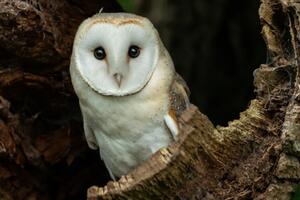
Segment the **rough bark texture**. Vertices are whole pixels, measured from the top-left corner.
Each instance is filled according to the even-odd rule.
[[[227,127],[214,127],[210,121],[194,107],[184,113],[181,119],[181,135],[179,141],[162,150],[127,176],[123,177],[117,182],[111,182],[103,188],[91,187],[88,193],[88,199],[236,199],[291,199],[300,178],[299,150],[300,144],[300,76],[299,72],[300,16],[300,3],[292,0],[263,0],[259,12],[262,25],[262,33],[268,48],[270,62],[262,65],[254,71],[256,97],[251,103],[248,109],[240,114],[240,119],[229,122]]]
[[[114,1],[102,1],[42,0],[37,1],[3,0],[0,3],[0,46],[2,50],[0,56],[0,199],[8,200],[15,199],[84,199],[88,186],[95,185],[88,190],[88,199],[271,199],[290,199],[300,178],[300,76],[299,72],[300,18],[300,3],[292,0],[263,0],[259,12],[262,25],[262,33],[269,51],[269,63],[261,65],[254,73],[255,77],[256,98],[252,100],[248,109],[240,114],[240,119],[229,122],[228,127],[215,127],[194,105],[180,117],[181,131],[179,141],[158,152],[150,159],[128,175],[115,182],[111,182],[102,188],[96,186],[103,185],[108,179],[104,166],[99,163],[98,152],[89,151],[83,137],[80,112],[68,75],[68,64],[72,41],[76,28],[82,19],[95,13],[103,6],[108,11],[115,11],[120,9]]]

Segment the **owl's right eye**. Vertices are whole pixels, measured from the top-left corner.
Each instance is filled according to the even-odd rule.
[[[106,55],[105,51],[103,47],[97,47],[94,51],[94,55],[96,59],[101,60],[103,60],[106,56]]]

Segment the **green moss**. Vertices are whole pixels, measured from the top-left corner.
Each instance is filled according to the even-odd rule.
[[[134,12],[135,10],[135,5],[133,0],[117,0],[118,2],[121,6],[125,12]]]
[[[300,183],[297,187],[295,192],[292,198],[292,200],[300,200]]]

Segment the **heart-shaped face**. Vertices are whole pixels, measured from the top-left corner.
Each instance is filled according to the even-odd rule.
[[[160,40],[156,30],[148,19],[131,14],[119,13],[111,13],[109,14],[103,13],[94,16],[86,20],[80,25],[75,38],[73,49],[73,54],[74,64],[85,82],[97,92],[104,95],[123,96],[139,92],[147,83],[150,79],[156,66],[159,55],[159,44]]]

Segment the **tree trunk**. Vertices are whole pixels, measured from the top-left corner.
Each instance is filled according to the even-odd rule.
[[[262,25],[262,33],[268,48],[271,63],[263,64],[254,72],[256,98],[252,100],[248,109],[240,114],[240,119],[229,122],[228,127],[215,127],[194,105],[179,118],[181,132],[178,142],[172,144],[167,148],[161,150],[132,172],[117,182],[110,182],[104,187],[93,186],[88,191],[88,199],[244,199],[290,199],[300,179],[300,79],[298,59],[300,40],[300,4],[291,0],[262,0],[259,12]],[[121,10],[114,1],[108,0],[100,3],[96,0],[83,1],[37,0],[28,1],[14,0],[1,0],[0,5],[0,46],[3,51],[0,55],[0,127],[0,199],[83,199],[87,188],[91,185],[103,185],[108,179],[103,165],[95,162],[98,158],[98,153],[88,150],[83,137],[81,119],[78,103],[70,82],[68,71],[69,57],[74,34],[79,23],[85,18],[95,13],[103,6],[108,12]]]

